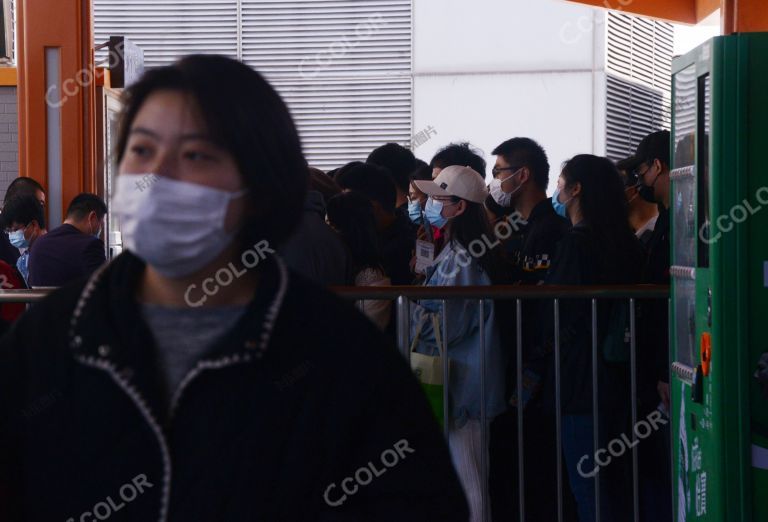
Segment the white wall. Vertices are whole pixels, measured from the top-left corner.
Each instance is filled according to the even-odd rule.
[[[427,161],[442,146],[453,141],[469,141],[483,151],[490,168],[496,159],[489,153],[502,141],[515,136],[526,136],[537,140],[547,151],[551,163],[550,188],[554,189],[561,163],[575,154],[586,152],[600,154],[604,152],[604,28],[603,11],[555,0],[414,0],[414,132],[432,126],[438,134],[414,150],[417,156]]]

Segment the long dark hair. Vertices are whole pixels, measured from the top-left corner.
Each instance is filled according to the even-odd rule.
[[[171,65],[149,70],[123,94],[123,106],[116,148],[116,158],[119,163],[125,153],[131,126],[143,104],[151,94],[161,90],[170,90],[186,94],[197,104],[211,139],[233,156],[248,191],[249,205],[238,238],[243,249],[251,248],[254,244],[265,239],[272,245],[278,245],[289,236],[301,218],[309,173],[296,128],[285,103],[274,89],[258,72],[236,60],[217,55],[190,55]]]
[[[450,233],[450,240],[458,243],[472,254],[471,242],[478,240],[484,245],[484,252],[482,256],[476,257],[480,266],[488,275],[492,283],[497,284],[502,283],[501,259],[499,250],[500,246],[489,247],[488,243],[494,246],[497,242],[493,232],[483,204],[463,200],[466,205],[465,211],[460,215],[453,218],[449,221]],[[457,203],[463,199],[452,197],[453,202]],[[485,242],[483,238],[488,238]]]
[[[376,225],[371,200],[363,194],[355,191],[347,191],[332,197],[328,201],[326,210],[328,222],[339,234],[346,245],[352,257],[353,270],[355,274],[364,269],[371,268],[383,270],[382,253],[376,229]]]
[[[562,172],[566,188],[570,188],[577,182],[581,184],[581,190],[579,202],[584,224],[592,230],[603,252],[602,259],[620,259],[628,255],[633,255],[639,250],[639,244],[629,223],[628,214],[628,207],[620,174],[613,162],[606,158],[587,154],[576,156],[565,163]]]

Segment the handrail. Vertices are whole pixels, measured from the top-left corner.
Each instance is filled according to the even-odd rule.
[[[416,299],[550,299],[556,298],[611,299],[650,299],[669,298],[669,285],[613,285],[579,286],[543,285],[530,286],[512,285],[480,286],[426,287],[422,286],[354,287],[332,287],[333,291],[343,297],[358,299],[394,299],[400,296]]]
[[[393,300],[401,296],[413,299],[565,299],[573,298],[592,299],[652,299],[669,298],[669,285],[610,285],[588,286],[565,286],[545,285],[531,286],[509,285],[491,285],[489,286],[465,286],[443,287],[408,286],[368,287],[340,286],[329,288],[342,297],[358,300],[369,299]],[[0,290],[0,303],[29,303],[39,301],[54,289]]]

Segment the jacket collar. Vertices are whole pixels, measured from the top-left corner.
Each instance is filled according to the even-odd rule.
[[[144,262],[130,252],[125,252],[93,274],[83,289],[71,318],[68,336],[69,346],[76,358],[90,360],[110,367],[125,379],[130,380],[150,397],[160,397],[159,377],[154,368],[154,340],[141,315],[140,304],[134,295],[145,267]],[[204,362],[214,364],[224,361],[248,361],[261,359],[267,352],[272,332],[288,287],[288,271],[283,261],[275,254],[264,259],[258,267],[260,279],[256,292],[246,311],[237,324],[211,351]]]

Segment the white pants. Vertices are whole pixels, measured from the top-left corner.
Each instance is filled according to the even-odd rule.
[[[485,483],[482,476],[481,467],[482,443],[481,424],[480,420],[469,420],[462,428],[449,428],[449,447],[452,459],[469,504],[471,522],[483,522],[483,510],[490,512],[490,506],[484,506],[483,490]],[[486,464],[488,458],[486,452]]]

